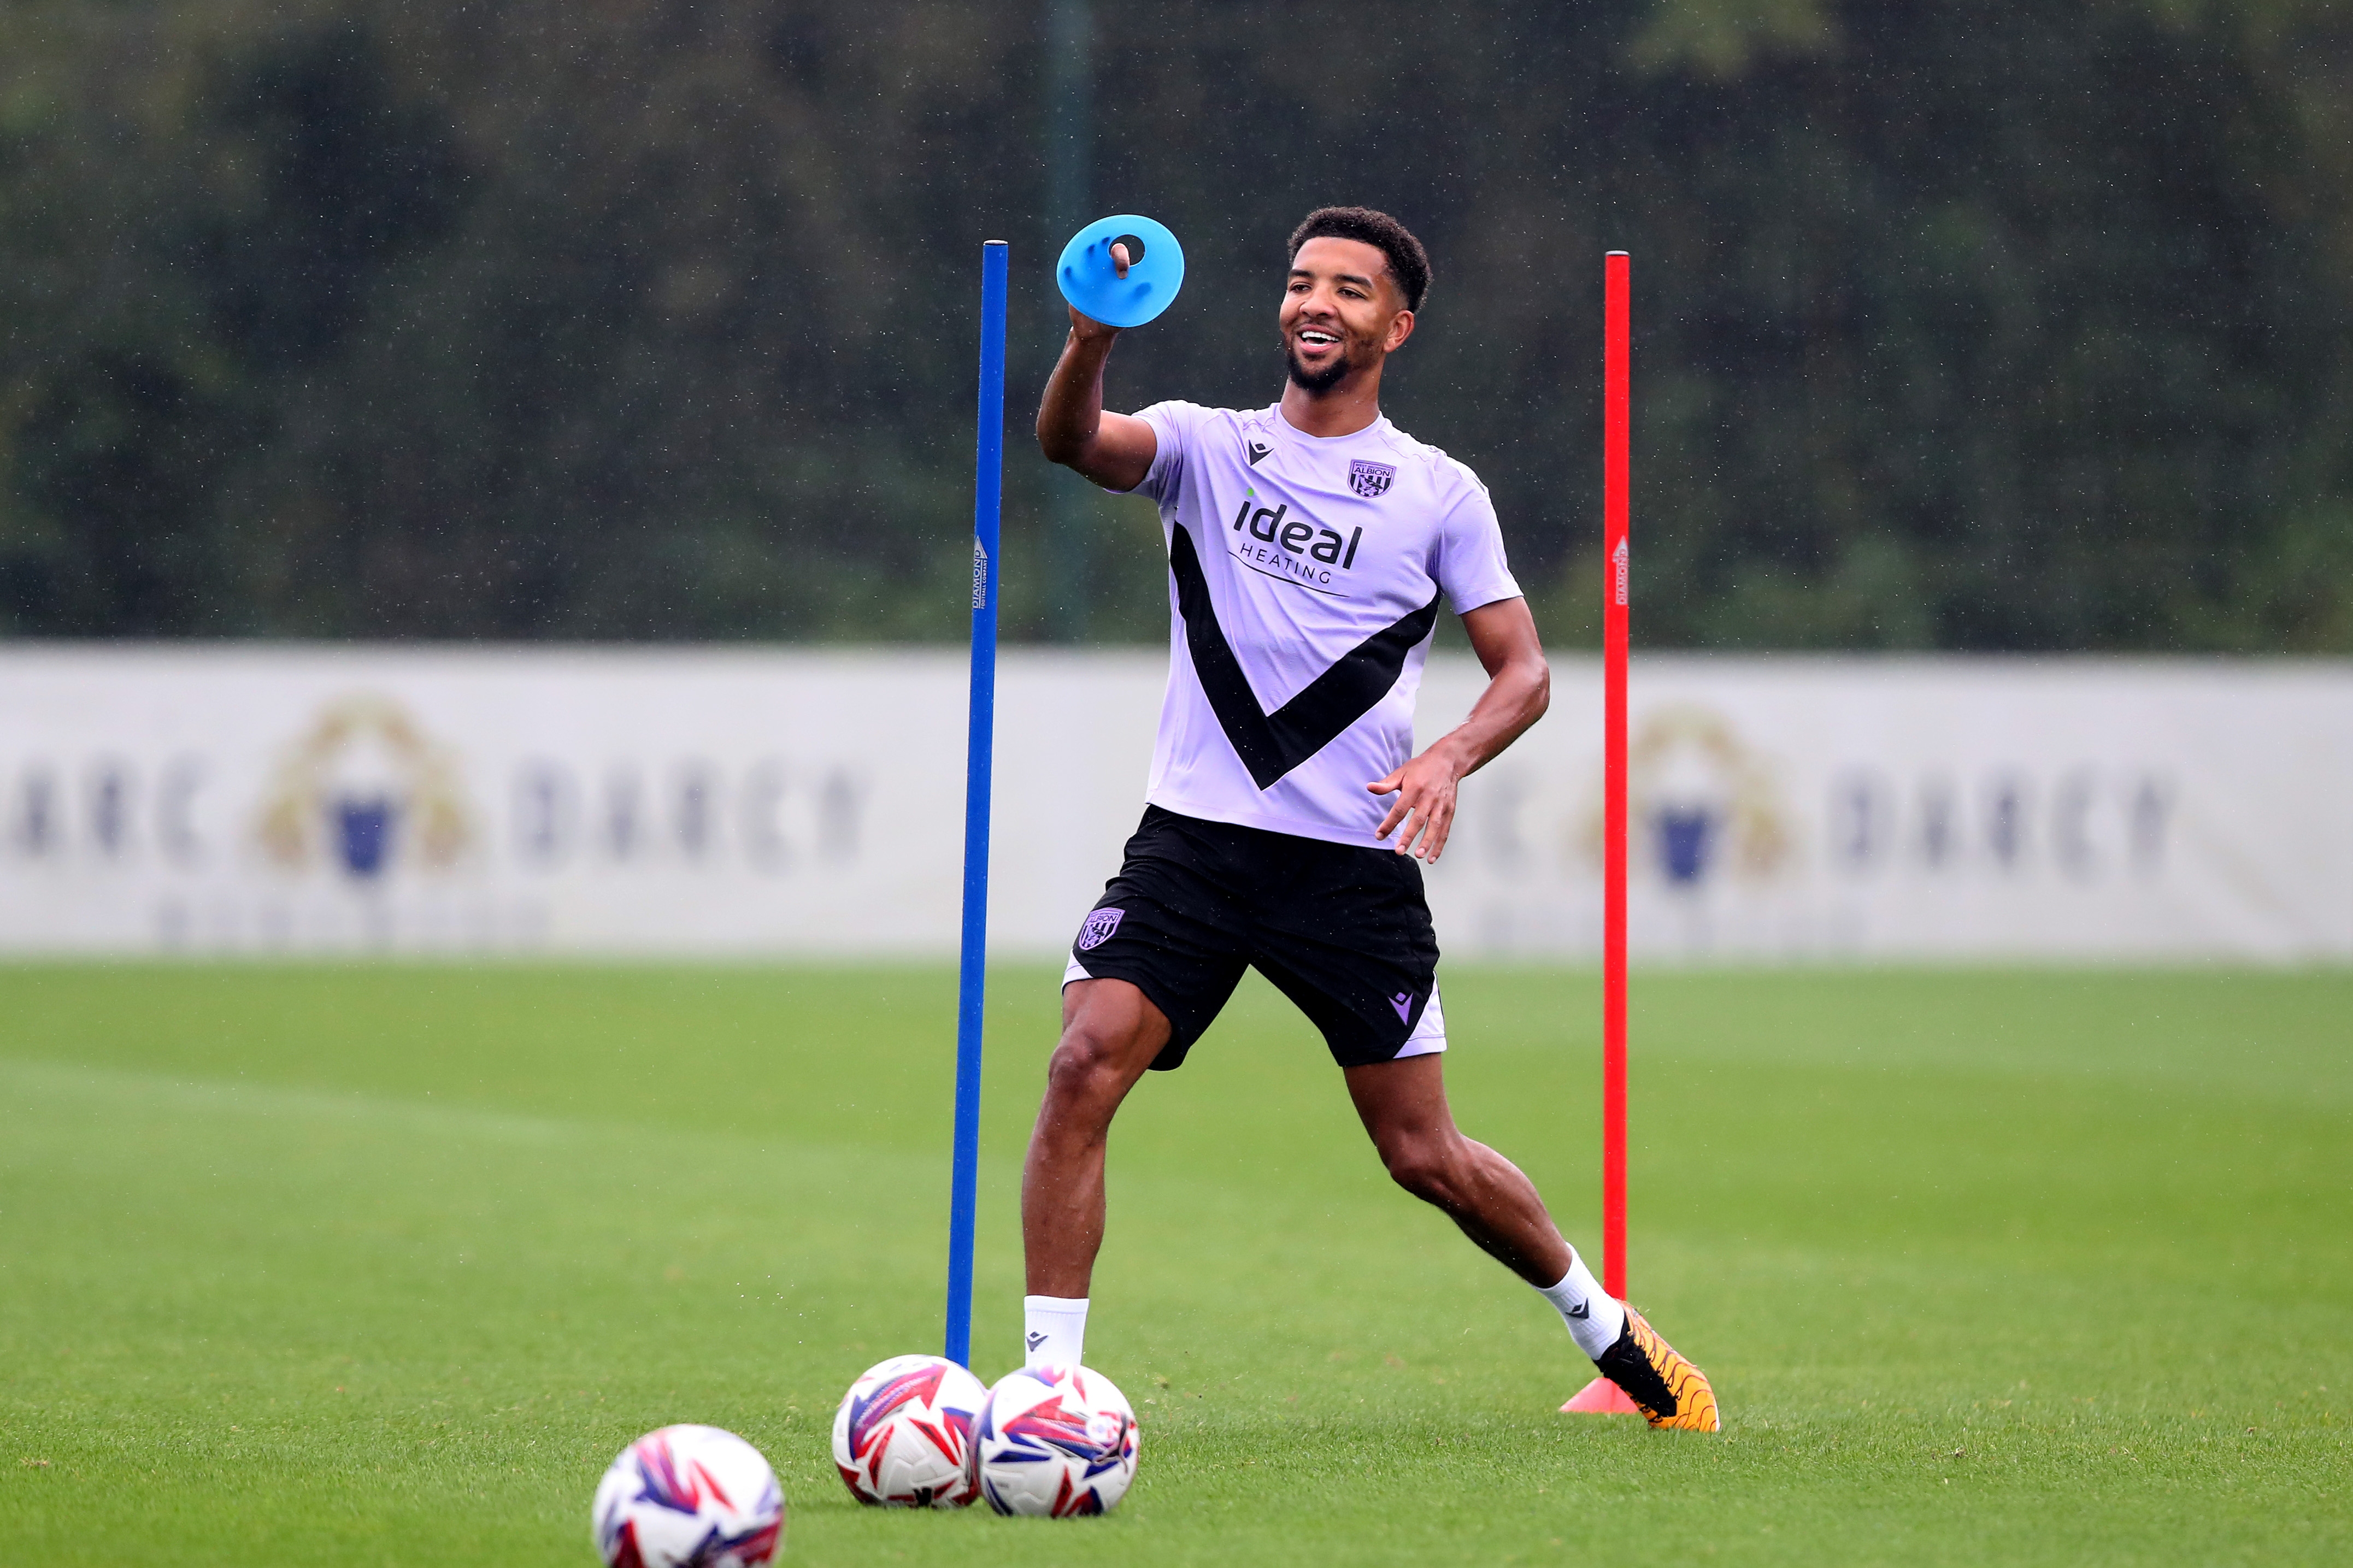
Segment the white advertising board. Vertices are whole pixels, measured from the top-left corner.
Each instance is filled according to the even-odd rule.
[[[956,945],[964,786],[965,660],[958,652],[19,646],[0,649],[0,951],[26,953],[445,952],[709,955],[947,955]],[[2175,661],[1718,658],[1638,658],[1632,698],[1636,952],[1653,957],[2353,958],[2353,666]],[[1045,954],[1062,948],[1109,874],[1138,813],[1166,663],[1156,653],[1008,653],[1000,671],[991,936],[999,952]],[[1442,944],[1452,956],[1587,956],[1599,946],[1599,675],[1591,660],[1557,659],[1553,713],[1465,789],[1456,841],[1429,880]],[[1468,660],[1437,658],[1421,698],[1425,741],[1461,717],[1481,683]]]
[[[1630,684],[1630,946],[1651,956],[2093,959],[2226,957],[2283,961],[2353,957],[2353,667],[2173,661],[1776,658],[1721,659],[1638,658]],[[1430,875],[1432,899],[1464,952],[1592,952],[1599,949],[1599,693],[1596,671],[1572,669],[1547,720],[1463,788],[1464,839]],[[1453,667],[1426,692],[1424,712],[1460,711],[1475,690],[1475,671]]]

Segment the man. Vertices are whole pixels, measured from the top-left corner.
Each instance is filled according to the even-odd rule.
[[[1043,454],[1113,490],[1147,494],[1160,506],[1173,583],[1172,663],[1142,824],[1074,945],[1063,989],[1063,1026],[1024,1170],[1025,1343],[1031,1366],[1081,1361],[1091,1272],[1103,1234],[1105,1139],[1118,1106],[1147,1068],[1175,1069],[1252,964],[1319,1026],[1386,1168],[1557,1307],[1577,1345],[1661,1426],[1717,1430],[1717,1405],[1706,1378],[1593,1279],[1517,1167],[1455,1129],[1443,1089],[1444,1021],[1435,975],[1437,949],[1417,860],[1437,861],[1452,826],[1458,782],[1504,750],[1546,710],[1549,675],[1525,601],[1507,568],[1493,507],[1471,469],[1395,429],[1377,408],[1384,363],[1409,340],[1430,279],[1424,247],[1393,216],[1358,207],[1324,207],[1295,230],[1279,326],[1290,377],[1277,405],[1250,412],[1162,402],[1132,417],[1102,410],[1102,373],[1118,331],[1077,313],[1036,421]],[[1414,696],[1442,599],[1459,614],[1491,680],[1465,723],[1411,757]]]

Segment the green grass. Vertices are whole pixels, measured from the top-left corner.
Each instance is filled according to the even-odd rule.
[[[2353,1389],[2353,973],[1810,973],[1639,975],[1635,989],[1634,1296],[1715,1376],[1728,1418],[1719,1439],[1552,1414],[1587,1373],[1549,1309],[1384,1180],[1308,1027],[1255,981],[1181,1073],[1149,1078],[1119,1124],[1088,1356],[1138,1400],[1147,1426],[1139,1482],[1111,1520],[1068,1523],[861,1511],[829,1473],[826,1436],[838,1394],[871,1361],[938,1342],[952,978],[936,971],[388,967],[0,967],[0,1559],[14,1563],[588,1563],[586,1505],[602,1466],[642,1428],[692,1418],[740,1430],[775,1460],[792,1502],[787,1561],[807,1563],[2316,1563],[2353,1559],[2347,1422]],[[1596,1242],[1596,983],[1581,973],[1451,973],[1451,1083],[1461,1121],[1530,1170],[1574,1238]],[[977,1339],[984,1376],[1011,1365],[1019,1330],[1014,1176],[1052,1026],[1052,976],[1026,969],[997,976],[987,1092]]]

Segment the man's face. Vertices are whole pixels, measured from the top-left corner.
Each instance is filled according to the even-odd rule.
[[[1378,247],[1365,242],[1321,236],[1303,244],[1293,259],[1279,322],[1292,381],[1311,393],[1325,392],[1358,366],[1377,363],[1403,342],[1414,321]]]

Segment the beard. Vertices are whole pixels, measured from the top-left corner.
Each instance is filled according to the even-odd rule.
[[[1333,388],[1352,368],[1345,342],[1330,363],[1322,368],[1313,370],[1303,364],[1293,349],[1286,342],[1285,354],[1290,382],[1312,395],[1320,395]]]

